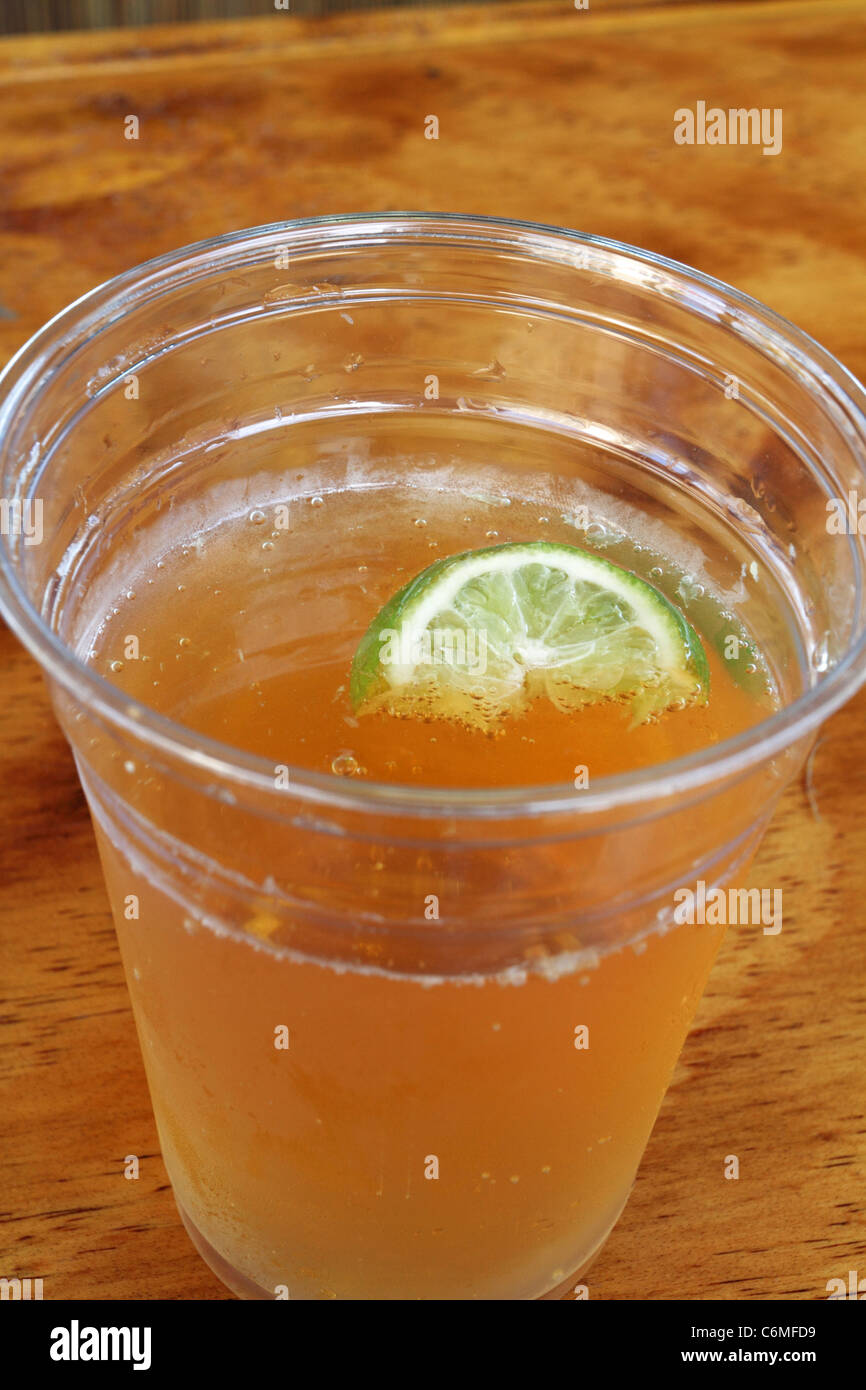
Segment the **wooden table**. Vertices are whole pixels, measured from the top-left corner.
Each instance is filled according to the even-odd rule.
[[[495,214],[567,224],[655,249],[717,275],[773,304],[866,377],[863,246],[866,125],[862,88],[866,19],[860,0],[814,0],[810,3],[592,4],[585,13],[564,2],[369,13],[313,22],[281,13],[250,21],[3,40],[0,48],[0,353],[4,358],[64,303],[131,264],[185,242],[267,220],[346,211],[415,208]],[[791,788],[761,850],[754,881],[783,887],[786,917],[781,937],[732,929],[650,1144],[630,1206],[588,1279],[593,1299],[825,1298],[827,1279],[866,1272],[863,1044],[866,1027],[866,761],[863,756],[864,693],[828,723],[804,781]],[[224,1299],[225,1292],[191,1248],[174,1208],[159,1150],[85,803],[33,661],[2,631],[4,690],[0,721],[3,1038],[0,1275],[43,1277],[45,1297]],[[784,109],[784,147],[776,158],[751,147],[678,147],[673,140],[673,111],[696,103]],[[124,1180],[124,1155],[142,1156],[139,1181]],[[723,1180],[725,1155],[739,1155],[740,1180]],[[123,139],[126,115],[139,116],[140,140]],[[424,140],[426,115],[439,116],[440,140]]]

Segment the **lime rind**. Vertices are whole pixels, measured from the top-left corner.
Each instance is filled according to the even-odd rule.
[[[545,698],[564,711],[604,700],[629,698],[634,721],[643,722],[673,705],[707,699],[710,674],[701,641],[682,613],[652,585],[602,557],[574,547],[539,541],[496,546],[440,559],[409,581],[380,611],[361,640],[353,664],[349,691],[356,713],[385,708],[392,714],[450,717],[488,727],[536,698]]]

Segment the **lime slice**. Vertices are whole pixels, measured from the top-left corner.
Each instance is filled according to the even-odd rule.
[[[435,562],[404,586],[380,611],[357,647],[349,688],[356,713],[385,708],[390,714],[453,718],[487,728],[542,697],[566,711],[603,700],[628,699],[635,722],[642,722],[672,706],[708,698],[709,672],[701,641],[682,613],[651,585],[609,561],[575,547],[547,542],[505,544],[455,555]]]

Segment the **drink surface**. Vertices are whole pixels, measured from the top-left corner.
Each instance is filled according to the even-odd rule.
[[[553,510],[518,498],[488,499],[394,485],[331,492],[253,508],[199,531],[125,576],[125,584],[93,636],[90,657],[101,673],[144,702],[202,734],[281,764],[379,781],[432,786],[478,787],[572,782],[575,767],[586,767],[590,779],[656,763],[700,749],[747,728],[772,708],[772,685],[759,660],[726,661],[722,637],[742,651],[748,640],[734,620],[715,612],[713,638],[702,633],[711,671],[710,699],[634,726],[626,704],[608,701],[565,713],[543,698],[488,731],[445,719],[398,718],[383,711],[355,714],[348,694],[353,652],[370,621],[398,588],[438,557],[513,540],[548,540],[591,548],[592,538]],[[638,562],[650,584],[664,581],[671,600],[689,613],[690,582],[671,562],[624,537],[604,548],[604,557],[628,568]],[[136,636],[138,656],[127,659],[124,640]]]

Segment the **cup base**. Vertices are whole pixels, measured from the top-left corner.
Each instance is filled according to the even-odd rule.
[[[180,1217],[193,1244],[202,1258],[221,1282],[238,1298],[247,1301],[274,1301],[274,1296],[227,1262],[202,1234],[175,1198]],[[574,1290],[575,1282],[580,1280],[594,1262],[608,1239],[624,1208],[624,1204],[590,1253],[568,1278],[538,1297],[536,1301],[565,1300]]]

